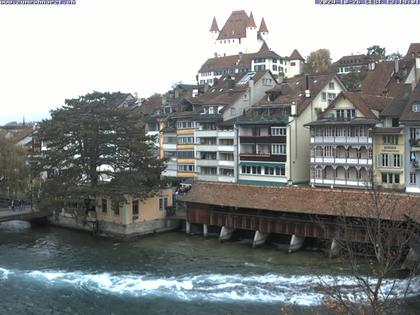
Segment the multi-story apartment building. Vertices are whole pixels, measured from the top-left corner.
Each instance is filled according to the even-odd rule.
[[[392,98],[367,95],[360,93],[343,92],[338,95],[321,116],[321,118],[309,124],[311,133],[311,184],[318,186],[332,186],[362,188],[371,188],[373,184],[373,132],[376,125],[379,121],[379,113],[391,104]],[[383,167],[387,166],[386,159],[388,155],[384,156]]]
[[[243,117],[237,118],[239,142],[239,182],[255,184],[278,185],[305,183],[309,181],[309,130],[303,126],[316,119],[317,113],[322,111],[336,95],[345,89],[338,77],[333,74],[328,75],[298,76],[288,79],[268,91],[264,97]]]
[[[404,126],[404,131],[405,137],[404,141],[405,147],[405,174],[406,190],[407,192],[420,193],[420,84],[418,83],[407,103],[401,116],[401,122]],[[418,58],[419,66],[420,71],[420,55]]]
[[[335,64],[338,74],[347,74],[353,72],[359,72],[365,70],[365,71],[369,69],[370,60],[368,56],[364,54],[359,54],[355,55],[349,55],[341,57]]]

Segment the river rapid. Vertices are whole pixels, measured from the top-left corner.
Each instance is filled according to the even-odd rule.
[[[87,233],[51,227],[32,228],[25,222],[0,223],[0,314],[223,314],[282,314],[282,307],[294,308],[297,314],[313,314],[320,309],[322,294],[319,289],[319,275],[326,282],[332,282],[331,272],[340,272],[339,284],[351,288],[354,283],[337,261],[325,258],[322,253],[302,251],[290,255],[270,245],[251,250],[249,242],[231,242],[220,244],[216,238],[203,239],[199,236],[187,236],[180,232],[165,233],[125,242],[120,242],[91,235]],[[412,283],[409,303],[402,308],[402,313],[416,313],[420,308],[420,278],[416,277]],[[404,280],[397,284],[404,288]]]

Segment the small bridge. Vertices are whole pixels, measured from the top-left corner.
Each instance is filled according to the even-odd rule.
[[[33,223],[45,220],[50,214],[45,212],[39,211],[35,209],[31,209],[30,206],[28,206],[21,209],[12,210],[0,208],[0,223],[3,222],[18,220],[23,221],[27,221]]]

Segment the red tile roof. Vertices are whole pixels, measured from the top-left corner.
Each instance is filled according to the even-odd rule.
[[[289,60],[300,60],[305,61],[305,60],[302,56],[298,51],[297,49],[294,49],[289,58]]]
[[[412,109],[413,104],[415,103],[420,105],[420,83],[418,83],[416,87],[412,93],[401,115],[401,121],[414,121],[420,123],[420,113],[418,112],[413,112]]]
[[[217,40],[230,39],[241,38],[246,37],[246,28],[249,22],[249,18],[247,14],[243,9],[239,11],[233,11],[223,27],[220,32]]]
[[[247,26],[249,28],[256,28],[256,26],[254,18],[252,13],[251,11],[249,18]]]
[[[369,63],[369,59],[367,55],[363,54],[359,54],[357,55],[349,55],[341,57],[337,62],[338,65],[342,66],[346,66],[346,65],[350,66],[355,65],[366,65]]]
[[[416,53],[420,53],[420,43],[411,43],[408,50],[406,55],[405,58],[410,59],[416,56]]]
[[[260,26],[258,32],[261,33],[268,33],[268,31],[264,18],[262,18]]]
[[[219,30],[216,19],[214,16],[211,27],[209,31],[212,32],[219,32]]]
[[[343,215],[345,210],[345,215],[357,217],[375,216],[375,199],[382,206],[380,216],[384,219],[403,219],[404,215],[408,215],[419,223],[420,219],[420,196],[410,196],[406,194],[388,193],[383,193],[361,190],[330,189],[298,187],[281,187],[205,182],[194,182],[191,191],[180,199],[187,202],[222,206],[286,212],[293,213],[328,215]]]

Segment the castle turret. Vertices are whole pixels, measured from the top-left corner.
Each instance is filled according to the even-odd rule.
[[[302,56],[298,51],[297,49],[294,49],[292,53],[289,58],[288,71],[287,76],[289,77],[293,77],[293,76],[302,74],[304,71],[304,66],[305,60]]]
[[[262,18],[260,26],[258,31],[258,35],[265,41],[269,40],[268,39],[268,29],[265,22],[264,18]]]
[[[258,49],[259,48],[257,38],[257,27],[252,13],[251,11],[246,28],[246,39],[245,37],[246,42],[244,46],[247,48],[244,52],[249,53],[247,52],[252,52]]]
[[[211,27],[209,31],[211,33],[212,39],[213,40],[215,41],[217,38],[219,34],[219,30],[217,22],[215,17],[214,17],[212,22]]]

